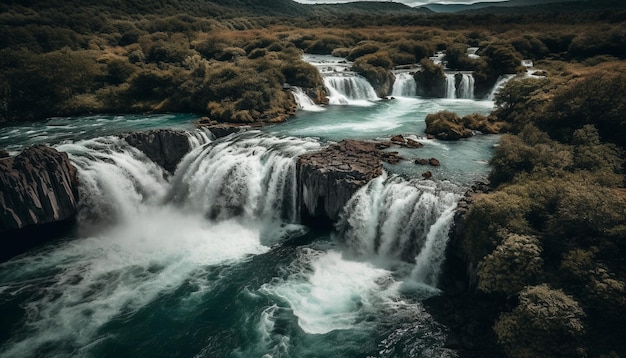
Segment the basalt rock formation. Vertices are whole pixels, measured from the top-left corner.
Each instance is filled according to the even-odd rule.
[[[162,129],[128,134],[123,137],[129,144],[143,152],[146,156],[172,174],[181,160],[191,149],[191,145],[185,132],[167,129]]]
[[[0,232],[3,236],[28,240],[28,235],[15,235],[23,229],[71,220],[76,216],[78,198],[78,185],[77,170],[70,162],[67,154],[59,152],[49,147],[38,145],[26,149],[20,154],[15,157],[0,158]],[[3,250],[13,251],[12,248],[28,246],[27,244],[16,242],[3,242]],[[7,251],[2,254],[7,256]]]
[[[317,152],[305,154],[298,159],[297,163],[299,196],[301,200],[301,218],[303,223],[313,227],[327,227],[332,225],[337,219],[342,208],[357,190],[382,173],[384,161],[395,165],[401,159],[396,152],[388,152],[382,151],[389,146],[381,143],[352,140],[345,140]]]

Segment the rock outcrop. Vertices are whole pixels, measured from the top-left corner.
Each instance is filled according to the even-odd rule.
[[[77,169],[70,163],[67,153],[61,153],[52,148],[40,145],[28,148],[15,157],[8,157],[0,159],[0,232],[11,232],[31,226],[39,226],[73,219],[77,211],[78,195],[78,186]]]
[[[191,149],[191,145],[186,132],[167,129],[153,130],[128,134],[123,137],[130,145],[142,151],[146,156],[172,174],[181,160]]]
[[[396,152],[386,152],[382,150],[389,146],[381,143],[352,140],[345,140],[318,152],[305,154],[298,159],[297,166],[301,216],[302,222],[313,227],[328,227],[336,221],[342,208],[357,190],[374,178],[382,174],[383,162],[396,163],[401,159]]]

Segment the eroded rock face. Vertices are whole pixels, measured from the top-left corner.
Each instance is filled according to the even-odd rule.
[[[0,159],[0,232],[13,231],[31,226],[47,224],[73,219],[77,211],[78,195],[78,185],[77,170],[70,162],[67,154],[59,152],[52,148],[40,145],[28,148],[14,158],[8,157]]]
[[[191,145],[185,132],[165,129],[159,130],[152,130],[144,132],[133,133],[122,136],[129,144],[143,152],[146,156],[172,174],[181,160],[191,149]]]
[[[327,227],[336,221],[342,208],[357,190],[374,178],[382,174],[383,162],[396,163],[401,159],[396,152],[385,152],[381,150],[388,146],[379,143],[353,140],[345,140],[320,151],[303,155],[297,161],[299,191],[301,204],[301,218],[304,224],[315,227]]]

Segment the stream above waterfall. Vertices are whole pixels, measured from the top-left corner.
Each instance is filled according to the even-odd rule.
[[[437,278],[455,205],[470,182],[485,177],[496,136],[478,136],[457,142],[443,142],[424,138],[424,116],[445,109],[462,114],[490,112],[493,102],[464,99],[425,99],[404,95],[388,101],[369,98],[369,93],[347,93],[348,103],[320,107],[306,102],[294,118],[286,122],[217,139],[190,125],[194,115],[98,116],[51,119],[43,123],[0,127],[0,145],[15,153],[27,146],[44,142],[68,153],[79,173],[81,201],[76,231],[0,264],[0,356],[182,356],[205,357],[425,357],[454,357],[456,352],[444,347],[447,328],[434,320],[420,302],[437,293]],[[312,231],[298,222],[295,160],[299,156],[345,138],[387,140],[396,133],[425,143],[421,149],[392,148],[406,159],[397,165],[386,165],[384,173],[357,192],[346,205],[335,230],[328,232]],[[144,155],[116,135],[125,132],[172,127],[187,131],[193,149],[185,157],[171,176]],[[412,163],[416,158],[439,158],[441,167],[422,167]],[[434,180],[424,180],[420,173],[432,170]]]

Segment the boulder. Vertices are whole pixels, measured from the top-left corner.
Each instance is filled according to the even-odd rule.
[[[8,157],[0,159],[0,232],[6,232],[19,230],[32,226],[37,226],[70,220],[74,219],[77,211],[78,195],[78,185],[77,170],[70,162],[67,154],[46,146],[38,145],[26,149],[15,157]]]
[[[167,129],[153,130],[144,132],[140,132],[123,135],[123,138],[132,146],[142,151],[146,156],[172,174],[181,160],[191,150],[191,146],[186,132]]]
[[[422,176],[424,179],[428,179],[432,178],[432,173],[431,171],[427,171],[423,173],[422,172]]]
[[[428,161],[431,166],[440,166],[440,161],[438,159],[434,158],[430,158]]]
[[[382,152],[380,143],[354,140],[345,140],[320,151],[303,155],[299,157],[297,162],[298,186],[300,200],[301,218],[303,223],[315,227],[330,227],[338,218],[342,208],[357,190],[365,185],[374,178],[382,174],[383,162],[396,163],[401,159],[396,152]]]

